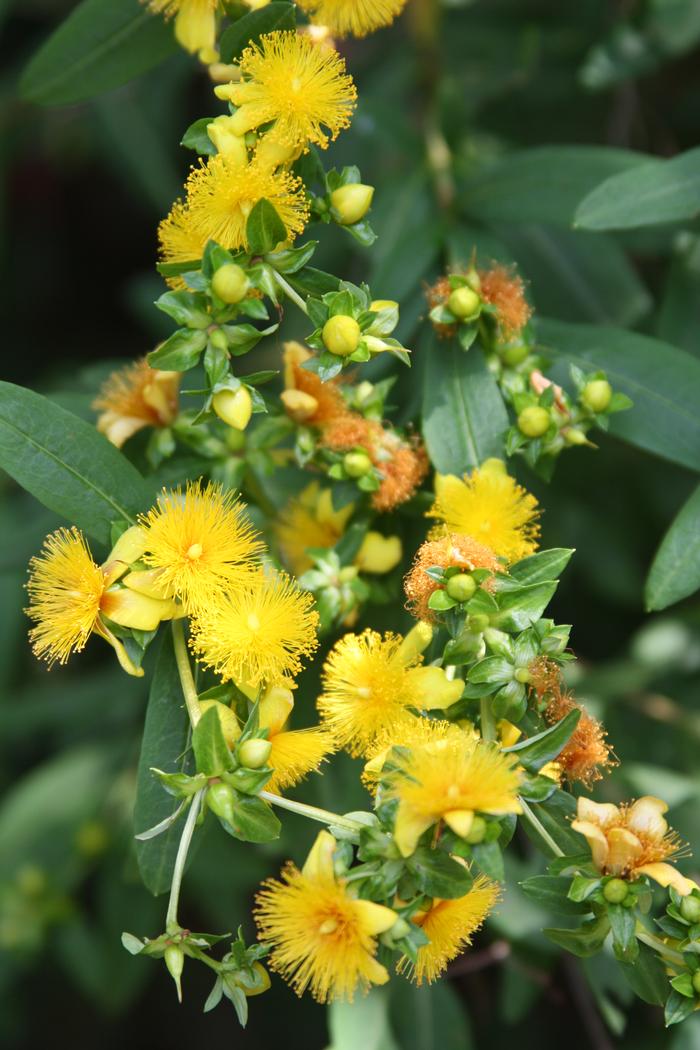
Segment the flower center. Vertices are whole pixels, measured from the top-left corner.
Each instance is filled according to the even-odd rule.
[[[198,560],[201,556],[203,552],[202,544],[195,543],[190,546],[186,552],[186,557],[191,560],[194,561]]]
[[[251,632],[257,632],[260,628],[261,624],[259,619],[257,615],[253,613],[250,613],[247,618],[247,623],[249,628]]]
[[[338,921],[333,918],[327,918],[319,927],[318,932],[323,935],[327,935],[333,933],[338,927]]]

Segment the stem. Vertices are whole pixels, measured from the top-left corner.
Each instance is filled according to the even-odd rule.
[[[357,821],[339,815],[330,811],[285,798],[269,792],[261,791],[259,797],[272,804],[327,825],[336,825],[350,831],[359,831],[364,825]]]
[[[638,922],[637,927],[635,931],[637,939],[646,944],[668,960],[668,961],[681,966],[685,965],[682,954],[673,950],[660,939],[648,931]]]
[[[202,797],[205,789],[201,789],[193,796],[188,815],[182,833],[176,857],[171,884],[170,895],[166,917],[166,932],[179,928],[177,914],[180,891],[187,857],[200,807]]]
[[[493,741],[497,739],[497,734],[495,722],[491,705],[488,696],[482,698],[480,702],[481,732],[483,741]]]
[[[279,286],[284,292],[297,306],[304,314],[308,316],[308,310],[305,302],[284,278],[277,271],[273,269],[274,277]]]
[[[178,619],[171,622],[176,662],[182,690],[191,724],[194,729],[201,716],[201,712],[198,701],[198,695],[191,669],[185,638],[182,619]]]
[[[565,855],[563,851],[542,825],[540,821],[532,811],[527,802],[520,796],[519,801],[522,808],[522,815],[526,823],[537,832],[549,847],[556,857],[562,857]]]

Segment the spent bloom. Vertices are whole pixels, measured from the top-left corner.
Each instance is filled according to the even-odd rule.
[[[340,130],[349,126],[356,99],[356,90],[351,77],[345,71],[345,63],[337,53],[315,43],[309,36],[288,32],[274,32],[261,37],[259,44],[246,48],[240,59],[241,81],[216,89],[216,95],[234,103],[238,108],[232,119],[235,132],[239,135],[271,123],[272,127],[265,138],[284,147],[306,150],[312,144],[325,148],[330,138],[335,139]]]
[[[156,570],[160,584],[166,593],[180,598],[189,613],[205,605],[223,588],[239,585],[253,570],[264,547],[246,516],[245,506],[215,483],[188,482],[184,495],[180,488],[162,493],[156,505],[141,520],[146,532],[146,551],[143,559],[150,568]]]
[[[534,553],[538,545],[539,526],[538,521],[539,513],[537,500],[506,473],[501,460],[490,460],[461,479],[453,475],[436,475],[436,500],[427,515],[438,519],[448,532],[466,535],[488,547],[498,557],[514,562]],[[437,528],[434,535],[441,536],[442,530]]]
[[[669,808],[665,802],[652,796],[645,796],[630,804],[617,806],[610,803],[598,803],[583,797],[578,797],[577,816],[570,826],[585,837],[591,850],[593,863],[601,874],[618,876],[633,881],[645,874],[664,887],[671,886],[681,895],[685,896],[698,888],[696,883],[680,874],[668,861],[685,854],[684,845],[677,834],[670,829],[663,815]]]
[[[492,573],[498,572],[502,567],[497,557],[489,548],[468,536],[459,534],[449,534],[425,541],[417,551],[414,562],[404,581],[404,586],[408,608],[417,619],[432,620],[435,616],[428,604],[431,596],[440,585],[428,575],[427,570],[434,567],[445,569],[456,567],[465,572],[470,572],[476,569],[485,569]],[[493,587],[493,577],[485,579],[482,585],[487,590]]]
[[[389,978],[388,970],[376,960],[377,936],[391,928],[397,919],[396,913],[389,907],[351,897],[342,878],[335,877],[333,865],[335,841],[327,831],[321,831],[301,871],[290,862],[282,872],[282,880],[268,879],[257,896],[255,916],[261,939],[271,946],[270,966],[287,980],[299,996],[308,988],[319,1003],[340,998],[352,1000],[357,989],[365,993],[374,984],[385,984]]]
[[[458,899],[445,899],[435,898],[428,909],[413,918],[429,939],[429,943],[419,948],[415,965],[405,956],[400,959],[397,967],[398,973],[405,973],[419,985],[425,980],[430,983],[436,980],[444,971],[448,964],[471,945],[473,936],[499,899],[499,886],[480,873],[467,894]]]
[[[102,386],[98,396],[93,403],[93,408],[100,413],[97,422],[97,429],[107,437],[110,442],[119,448],[133,435],[147,426],[166,427],[175,420],[178,410],[178,392],[181,374],[177,372],[153,370],[143,358],[132,364],[111,374]]]
[[[302,658],[311,655],[317,647],[318,614],[313,608],[314,600],[312,595],[297,588],[290,578],[281,574],[271,579],[261,571],[250,575],[227,593],[221,593],[205,607],[200,607],[193,624],[192,647],[201,663],[211,667],[221,678],[255,687],[263,683],[272,684],[300,672]]]
[[[361,38],[378,29],[389,25],[402,12],[407,0],[298,0],[299,5],[303,11],[310,15],[315,24],[326,27],[337,36],[353,35]]]
[[[521,812],[518,796],[519,774],[513,760],[493,744],[448,738],[421,746],[416,746],[396,756],[394,769],[386,781],[385,798],[398,800],[395,828],[395,840],[402,855],[407,856],[413,853],[420,837],[428,828],[442,820],[458,835],[467,836],[476,813],[499,815]]]
[[[456,701],[463,691],[463,682],[448,679],[442,668],[421,665],[421,657],[414,649],[412,633],[405,639],[389,632],[383,636],[367,628],[361,635],[348,633],[333,646],[324,667],[323,692],[317,702],[324,723],[340,747],[344,747],[353,755],[364,755],[382,734],[402,730],[416,719],[411,709],[424,710],[444,709]]]
[[[514,272],[512,267],[496,265],[489,269],[479,271],[479,289],[482,298],[496,309],[500,333],[504,339],[511,339],[517,336],[528,322],[532,311],[525,297],[523,280]]]
[[[336,419],[346,417],[349,413],[337,379],[324,382],[317,375],[302,366],[313,356],[307,348],[295,341],[290,341],[284,344],[284,353],[283,357],[285,389],[280,396],[286,412],[295,422],[322,428]]]

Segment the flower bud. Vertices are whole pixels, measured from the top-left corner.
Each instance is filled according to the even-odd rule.
[[[470,319],[476,316],[479,310],[481,303],[480,296],[471,288],[464,285],[453,290],[449,297],[447,305],[452,314],[461,320],[465,320]]]
[[[679,910],[682,917],[688,922],[695,924],[700,922],[700,898],[694,895],[689,895],[682,897],[679,907]]]
[[[396,536],[386,537],[375,531],[370,530],[366,534],[359,550],[355,558],[355,562],[360,571],[372,574],[382,574],[390,572],[400,562],[402,555],[402,546],[400,538]]]
[[[390,345],[383,339],[377,336],[370,334],[366,334],[364,338],[365,343],[371,354],[377,354],[386,351]]]
[[[228,340],[224,331],[220,328],[214,328],[209,334],[209,343],[216,349],[228,353]]]
[[[239,745],[238,752],[238,758],[242,766],[249,769],[258,769],[262,767],[266,764],[272,749],[271,741],[260,738],[249,738]]]
[[[398,310],[399,305],[397,301],[384,299],[378,299],[372,301],[369,308],[371,311],[379,313],[384,310]]]
[[[230,824],[234,824],[235,808],[235,796],[234,789],[227,784],[220,781],[210,785],[207,791],[206,798],[207,804],[211,811],[218,817]]]
[[[212,290],[217,297],[227,304],[234,304],[240,302],[246,295],[250,286],[250,282],[244,270],[238,265],[234,263],[227,263],[218,268],[212,277],[211,284]],[[209,125],[208,130],[213,126]]]
[[[341,584],[350,582],[357,577],[359,570],[356,565],[351,565],[342,567],[338,575],[338,578]]]
[[[505,364],[510,367],[515,367],[526,359],[529,353],[529,347],[523,344],[516,344],[505,349],[503,353],[503,359]]]
[[[304,423],[314,415],[318,408],[318,402],[316,398],[309,394],[303,391],[295,389],[287,389],[281,393],[281,399],[285,409],[290,418],[299,423]]]
[[[608,903],[618,904],[622,903],[628,894],[628,885],[622,878],[613,878],[606,882],[603,888],[603,896]]]
[[[488,473],[492,475],[499,475],[503,476],[507,475],[507,471],[505,463],[503,460],[497,457],[490,457],[483,462],[480,467],[480,471]]]
[[[191,53],[196,53],[203,49],[214,49],[216,34],[216,10],[208,5],[188,3],[181,6],[175,20],[175,36],[181,46]]]
[[[127,529],[119,538],[110,553],[107,562],[119,561],[129,564],[139,560],[145,552],[147,544],[147,537],[146,530],[138,524]]]
[[[241,733],[241,729],[237,718],[233,711],[226,705],[216,700],[203,700],[198,703],[202,714],[213,708],[217,711],[220,725],[225,742],[229,748],[233,748]]]
[[[475,845],[481,843],[484,839],[488,826],[486,820],[481,816],[476,814],[473,819],[469,832],[464,837],[467,843]]]
[[[177,990],[178,1000],[182,1002],[181,978],[184,967],[184,963],[185,957],[182,948],[177,945],[171,944],[165,948],[164,955],[164,961],[168,970],[175,982]]]
[[[330,195],[330,203],[338,217],[338,221],[343,225],[352,225],[362,220],[369,210],[371,205],[375,187],[358,183],[344,185],[333,191]]]
[[[521,411],[517,420],[517,424],[520,431],[526,436],[530,438],[538,438],[545,434],[549,427],[550,423],[550,416],[548,410],[540,406],[529,406]]]
[[[322,339],[325,346],[330,352],[342,357],[350,356],[358,347],[361,336],[361,330],[356,320],[348,315],[335,315],[326,322],[322,330]]]
[[[514,677],[516,681],[522,684],[526,684],[530,682],[532,678],[531,674],[527,667],[519,667],[515,670]]]
[[[604,379],[590,381],[585,385],[581,394],[581,400],[584,406],[590,411],[594,413],[600,413],[605,411],[609,406],[613,392],[610,383]]]
[[[459,573],[449,578],[445,588],[449,597],[459,602],[466,602],[473,596],[478,586],[472,576],[467,573]]]
[[[274,735],[280,732],[288,719],[294,707],[294,699],[292,691],[280,685],[275,685],[267,688],[259,703],[258,715],[260,728],[269,730],[270,735]]]
[[[565,441],[568,445],[577,446],[588,444],[588,440],[584,432],[578,428],[570,427],[563,431],[562,435]]]
[[[476,632],[483,632],[490,624],[489,614],[481,613],[479,614],[473,614],[468,617],[467,625],[470,630]]]
[[[431,643],[433,636],[433,629],[431,625],[425,621],[418,621],[415,625],[404,638],[399,649],[399,654],[405,665],[413,662],[417,656],[424,652]]]
[[[249,392],[246,387],[241,386],[235,391],[228,389],[220,391],[213,396],[212,406],[217,416],[225,423],[237,430],[242,431],[248,426],[252,413],[252,400]]]
[[[348,452],[343,459],[343,467],[346,473],[352,478],[359,478],[364,476],[372,470],[372,462],[367,452]]]

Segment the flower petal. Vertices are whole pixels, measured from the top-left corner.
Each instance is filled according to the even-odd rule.
[[[404,802],[400,802],[397,810],[394,833],[394,838],[401,854],[405,857],[409,856],[414,852],[419,838],[434,822],[431,817],[426,817],[416,812],[411,806]]]
[[[591,822],[601,827],[603,827],[620,819],[620,813],[618,807],[610,803],[598,803],[584,797],[579,797],[577,805],[577,817],[578,821]]]
[[[371,936],[376,936],[390,929],[394,924],[398,916],[391,908],[363,899],[359,899],[353,902],[353,906],[364,932]]]
[[[309,853],[302,869],[302,874],[308,878],[335,882],[335,877],[333,865],[333,857],[337,844],[335,839],[328,831],[320,831]]]
[[[578,832],[585,837],[591,850],[593,862],[596,868],[602,871],[606,864],[608,852],[608,843],[606,837],[601,829],[597,824],[584,820],[574,820],[571,825],[572,829]]]
[[[659,840],[665,835],[668,829],[668,825],[662,814],[668,811],[668,805],[662,800],[652,796],[644,796],[636,801],[630,808],[627,820],[627,826],[635,832],[644,833],[654,839]]]
[[[635,862],[642,852],[643,848],[642,844],[634,833],[625,828],[611,828],[607,833],[608,849],[608,855],[606,863],[606,870],[612,874],[619,874],[633,868]]]
[[[464,689],[464,682],[460,679],[450,680],[443,669],[438,667],[429,666],[427,667],[416,667],[408,672],[411,693],[416,707],[425,710],[445,709],[453,704],[461,695]]]
[[[699,888],[694,881],[685,877],[670,864],[660,862],[647,864],[635,869],[635,874],[644,874],[651,878],[663,887],[672,886],[680,895],[685,896]]]
[[[470,832],[474,817],[474,812],[470,810],[453,810],[444,815],[445,823],[459,836],[463,838]]]

